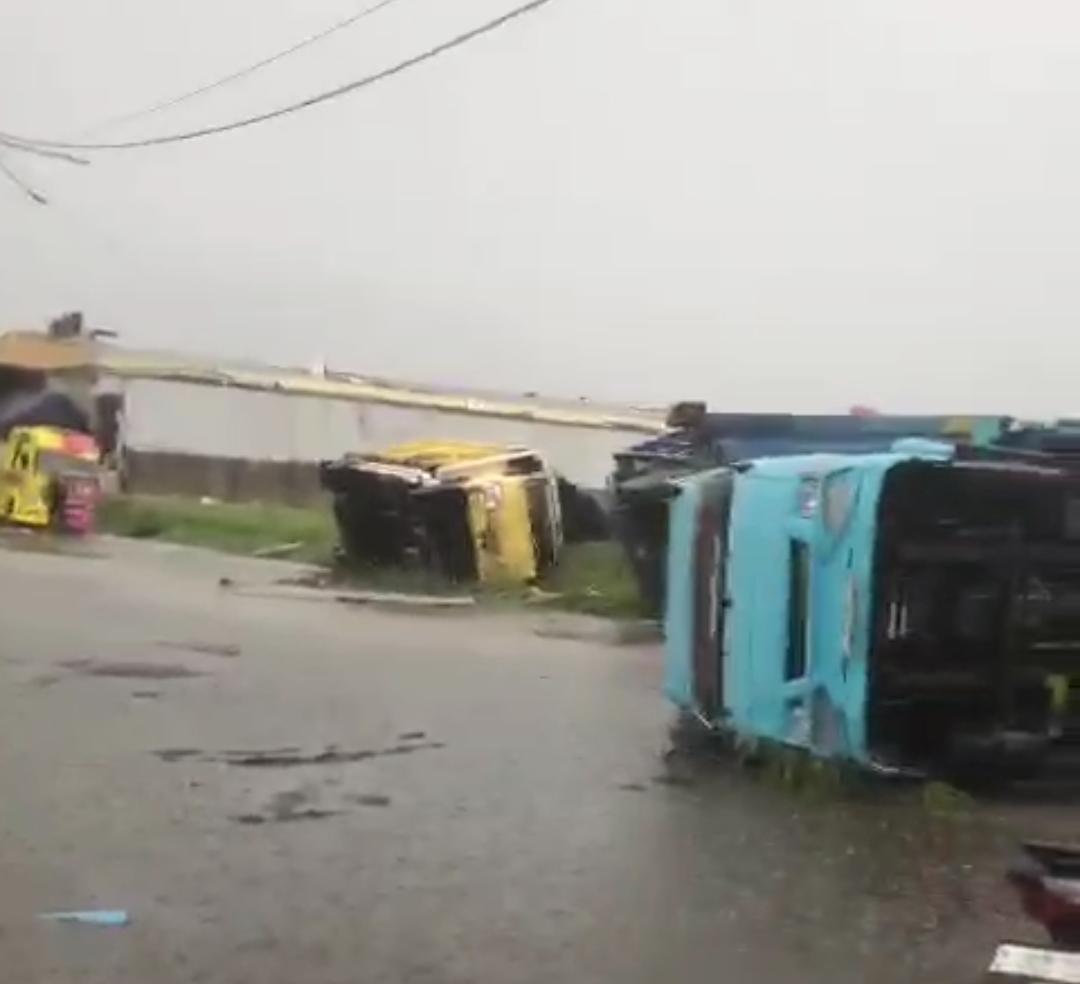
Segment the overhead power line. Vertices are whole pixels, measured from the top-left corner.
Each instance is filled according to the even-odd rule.
[[[8,166],[4,160],[0,159],[0,172],[5,176],[27,196],[40,205],[48,205],[48,199],[38,192],[26,182],[14,171]]]
[[[553,0],[531,0],[510,11],[381,71],[267,112],[193,130],[134,140],[106,143],[82,143],[28,138],[0,132],[1,139],[27,147],[68,150],[95,151],[133,149],[189,141],[251,126],[294,113],[367,87],[404,72],[501,27],[509,22],[548,4]]]
[[[359,22],[398,0],[378,0],[380,1],[342,19],[286,48],[276,52],[240,69],[213,80],[193,89],[133,111],[107,119],[82,132],[88,134],[147,117],[176,106],[209,92],[244,78],[264,68]]]
[[[85,158],[57,150],[29,144],[25,144],[11,139],[0,137],[0,148],[44,157],[81,165],[87,165],[91,162]]]

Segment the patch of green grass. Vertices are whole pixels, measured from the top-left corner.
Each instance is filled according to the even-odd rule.
[[[558,565],[547,574],[540,585],[541,589],[557,595],[550,603],[555,607],[578,612],[615,618],[646,618],[647,610],[640,595],[628,560],[622,547],[614,541],[566,544]]]
[[[151,539],[215,549],[225,552],[250,555],[262,549],[300,542],[300,547],[286,555],[288,559],[321,564],[331,564],[337,535],[330,509],[302,508],[254,503],[201,502],[197,500],[162,496],[113,496],[103,502],[99,514],[99,526],[102,531],[122,536]]]
[[[331,508],[301,508],[255,503],[203,502],[189,498],[158,496],[113,496],[103,503],[98,517],[101,531],[121,536],[152,539],[219,550],[228,553],[251,555],[262,549],[299,542],[302,546],[284,556],[291,560],[333,567],[335,578],[366,588],[409,593],[442,594],[474,593],[491,601],[535,600],[538,594],[551,607],[606,617],[626,619],[643,617],[646,613],[625,554],[616,542],[566,544],[559,563],[538,585],[543,595],[518,585],[486,586],[452,584],[433,572],[413,569],[335,566],[334,551],[338,536]]]

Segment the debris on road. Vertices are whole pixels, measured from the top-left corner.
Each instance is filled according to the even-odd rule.
[[[186,651],[206,655],[218,656],[224,658],[232,658],[239,657],[242,651],[240,646],[229,644],[218,644],[193,641],[175,641],[163,640],[158,642],[159,647],[169,649]]]
[[[81,910],[75,911],[52,912],[39,914],[39,918],[49,921],[72,923],[104,927],[121,927],[126,926],[131,922],[127,910]]]
[[[400,741],[410,741],[424,739],[426,736],[426,732],[422,731],[411,731],[402,733],[398,736]]]
[[[336,592],[333,599],[340,603],[358,605],[380,605],[396,607],[446,608],[471,608],[476,606],[476,599],[472,596],[444,595],[428,595],[393,592],[365,591],[354,590],[347,593]]]
[[[256,558],[265,559],[270,559],[284,557],[294,553],[299,550],[305,545],[303,541],[296,541],[285,543],[265,546],[252,551],[252,556]]]
[[[83,675],[98,677],[145,679],[155,679],[159,680],[198,677],[207,675],[199,671],[195,671],[181,664],[169,663],[133,662],[112,662],[89,659],[60,661],[60,666]]]
[[[160,696],[160,692],[155,690],[138,690],[132,692],[131,696],[136,699],[156,699]]]

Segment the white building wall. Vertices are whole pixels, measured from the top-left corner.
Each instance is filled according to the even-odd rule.
[[[336,457],[348,451],[371,451],[407,441],[444,439],[523,444],[540,450],[554,467],[572,481],[589,488],[601,488],[612,468],[612,454],[642,438],[635,432],[564,426],[500,418],[448,413],[436,410],[364,403],[168,381],[132,379],[124,382],[125,401],[124,442],[131,449],[274,461],[310,461]]]

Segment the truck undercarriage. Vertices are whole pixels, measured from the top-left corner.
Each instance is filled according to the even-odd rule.
[[[940,463],[921,461],[892,470],[881,498],[870,650],[868,740],[876,759],[889,765],[933,773],[1018,777],[1046,770],[1080,770],[1080,477],[1062,467],[1012,462],[964,461]]]

